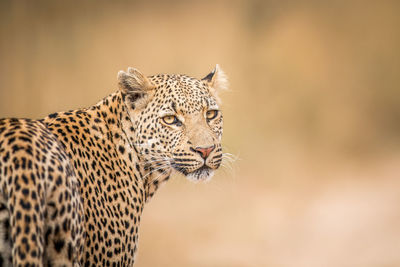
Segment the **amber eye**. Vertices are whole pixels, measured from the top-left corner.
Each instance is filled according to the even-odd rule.
[[[178,123],[179,121],[176,116],[172,115],[167,115],[163,117],[162,116],[162,120],[167,124],[169,124],[169,125]]]
[[[206,112],[206,116],[207,120],[211,120],[215,118],[218,114],[218,111],[216,110],[209,110]]]

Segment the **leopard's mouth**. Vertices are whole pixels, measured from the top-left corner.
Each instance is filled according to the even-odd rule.
[[[214,174],[214,170],[207,166],[208,165],[203,165],[203,166],[196,170],[187,174],[186,176],[189,180],[194,181],[209,181],[212,177]]]
[[[179,165],[173,165],[174,169],[183,174],[190,180],[195,182],[200,181],[209,181],[212,177],[214,174],[214,170],[205,164],[199,168],[195,170],[190,172],[187,170],[178,166]]]

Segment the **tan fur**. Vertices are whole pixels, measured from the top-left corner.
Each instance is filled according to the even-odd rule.
[[[222,147],[221,142],[223,117],[218,105],[217,93],[227,86],[226,77],[217,65],[213,73],[208,74],[209,81],[200,80],[184,75],[157,75],[147,77],[133,67],[118,73],[118,90],[91,107],[67,112],[54,113],[41,120],[15,119],[0,119],[0,264],[19,266],[97,266],[133,266],[137,248],[140,219],[145,203],[149,201],[162,183],[168,180],[171,174],[181,173],[193,182],[209,180],[222,161]],[[164,119],[166,115],[174,117],[169,123]],[[207,112],[212,112],[215,116],[207,117]]]

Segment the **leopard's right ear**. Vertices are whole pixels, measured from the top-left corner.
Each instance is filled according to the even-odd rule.
[[[147,91],[154,89],[154,85],[139,71],[135,68],[129,67],[128,72],[120,71],[118,73],[118,79],[119,87],[123,92],[128,93],[136,92],[137,93],[144,93]]]
[[[139,108],[145,105],[151,99],[152,91],[155,87],[141,72],[134,68],[129,67],[127,72],[121,71],[118,72],[118,81],[119,87],[122,92],[125,96],[125,98],[133,108]]]

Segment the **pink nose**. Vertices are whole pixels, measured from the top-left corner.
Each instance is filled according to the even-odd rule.
[[[206,159],[213,150],[215,147],[214,145],[212,146],[204,148],[202,147],[197,147],[195,148],[196,152],[198,152],[204,160],[205,159]]]

